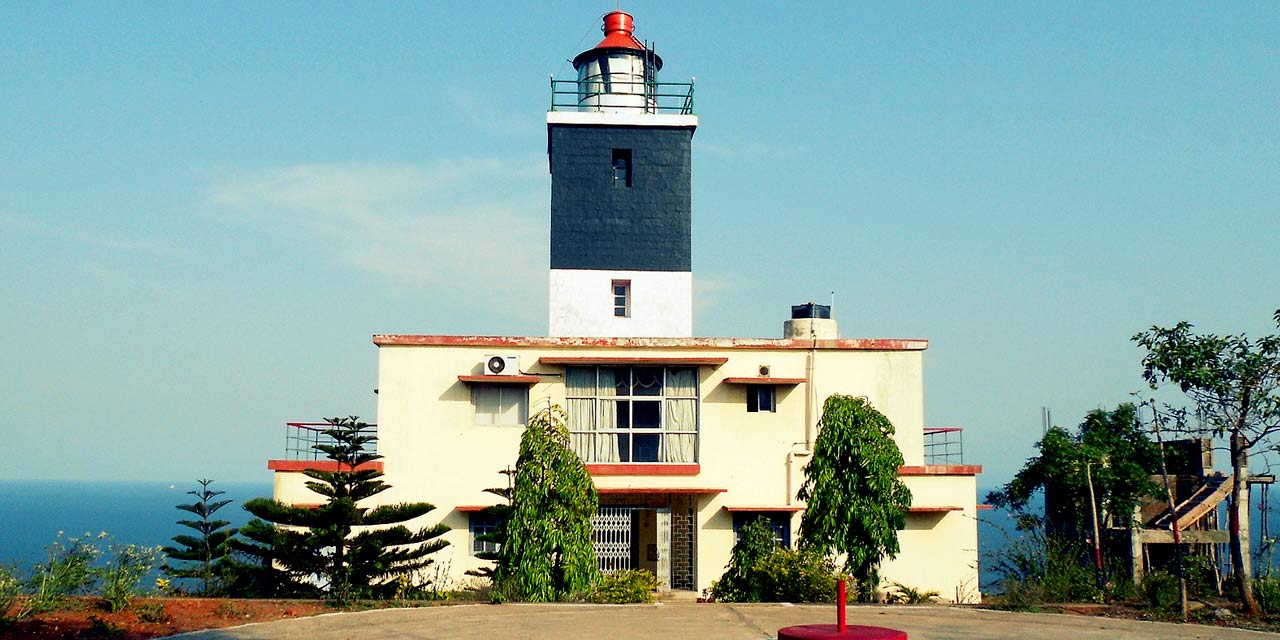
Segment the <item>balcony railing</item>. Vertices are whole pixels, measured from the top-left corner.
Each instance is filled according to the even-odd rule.
[[[581,80],[558,80],[551,78],[551,111],[605,111],[689,115],[694,114],[694,85],[692,81],[687,83],[668,83],[595,79]]]
[[[958,427],[925,427],[924,432],[924,441],[925,463],[929,465],[956,465],[963,464],[963,429]]]
[[[325,458],[325,454],[316,449],[316,445],[333,444],[334,440],[323,432],[333,427],[328,422],[286,422],[285,460],[320,460]],[[370,424],[367,428],[360,431],[362,435],[376,436],[377,424]],[[370,453],[376,452],[371,448]]]

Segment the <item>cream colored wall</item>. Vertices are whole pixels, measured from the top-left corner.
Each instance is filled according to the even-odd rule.
[[[515,465],[521,427],[475,425],[470,387],[457,376],[482,374],[481,363],[490,354],[518,354],[522,371],[547,375],[529,389],[531,413],[551,403],[564,404],[563,367],[538,364],[538,357],[726,357],[729,361],[720,367],[700,366],[700,472],[695,476],[599,476],[594,479],[599,488],[692,488],[725,489],[723,493],[699,496],[696,579],[699,590],[721,575],[733,543],[732,518],[724,506],[783,506],[791,503],[802,479],[806,457],[790,458],[788,454],[805,450],[807,385],[778,386],[776,413],[746,413],[746,386],[722,382],[726,377],[757,377],[760,365],[769,365],[773,377],[804,378],[808,352],[794,349],[745,348],[652,350],[521,347],[381,345],[379,358],[378,435],[389,490],[376,497],[379,502],[428,501],[438,508],[414,524],[426,526],[442,521],[452,529],[446,538],[452,546],[438,557],[450,563],[454,577],[483,563],[472,557],[467,513],[457,512],[458,506],[494,504],[498,499],[482,489],[506,484],[499,470]],[[823,399],[836,392],[866,397],[898,426],[896,437],[908,465],[923,464],[922,352],[918,351],[818,351],[815,357],[813,423],[818,420]],[[929,553],[956,545],[925,533],[904,532],[912,547]],[[277,474],[277,497],[293,500],[301,496],[293,474]],[[974,498],[971,477],[966,505],[972,510]],[[927,582],[910,574],[908,584],[924,586]],[[933,484],[921,490],[932,499]],[[946,578],[948,594],[955,578]],[[903,564],[914,573],[917,565]]]
[[[974,603],[979,601],[976,493],[976,478],[971,476],[908,476],[903,478],[912,493],[914,506],[929,507],[962,507],[960,511],[930,514],[908,514],[906,529],[898,533],[901,550],[896,559],[886,561],[881,568],[882,585],[895,581],[912,588],[937,591],[941,600]]]
[[[315,504],[323,502],[325,498],[307,488],[304,484],[311,479],[300,472],[275,472],[274,477],[274,494],[275,499],[288,504]]]

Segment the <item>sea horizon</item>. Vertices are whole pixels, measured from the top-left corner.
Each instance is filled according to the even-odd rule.
[[[172,536],[192,531],[176,523],[180,519],[191,519],[194,515],[175,506],[194,502],[196,498],[186,492],[200,488],[196,482],[142,481],[11,480],[0,480],[0,564],[25,572],[46,557],[45,549],[61,535],[64,539],[106,533],[114,544],[170,545]],[[244,501],[256,497],[271,497],[272,482],[215,482],[209,488],[226,492],[217,499],[229,499],[234,501],[216,512],[216,516],[240,527],[252,517],[240,507]]]

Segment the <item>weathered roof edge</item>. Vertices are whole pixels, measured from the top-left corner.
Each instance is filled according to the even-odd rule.
[[[928,339],[846,338],[838,339],[705,338],[550,337],[436,335],[374,334],[373,344],[380,346],[455,346],[564,348],[575,349],[700,349],[809,350],[920,351],[928,349]]]

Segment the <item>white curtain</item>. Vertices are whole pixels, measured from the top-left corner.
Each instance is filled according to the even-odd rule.
[[[617,432],[617,400],[600,399],[598,407],[599,411],[595,426],[596,431],[595,438],[594,462],[616,462],[620,461],[618,438],[626,436]],[[598,370],[599,379],[598,393],[602,398],[606,396],[616,396],[616,370],[612,369],[602,368]]]
[[[696,458],[697,416],[697,376],[696,369],[672,369],[667,371],[666,382],[666,414],[664,458],[665,462],[694,462]]]
[[[595,396],[595,370],[591,368],[577,368],[571,367],[566,370],[567,415],[572,447],[581,459],[588,462],[592,461],[592,431],[594,427],[595,400],[591,396]]]

